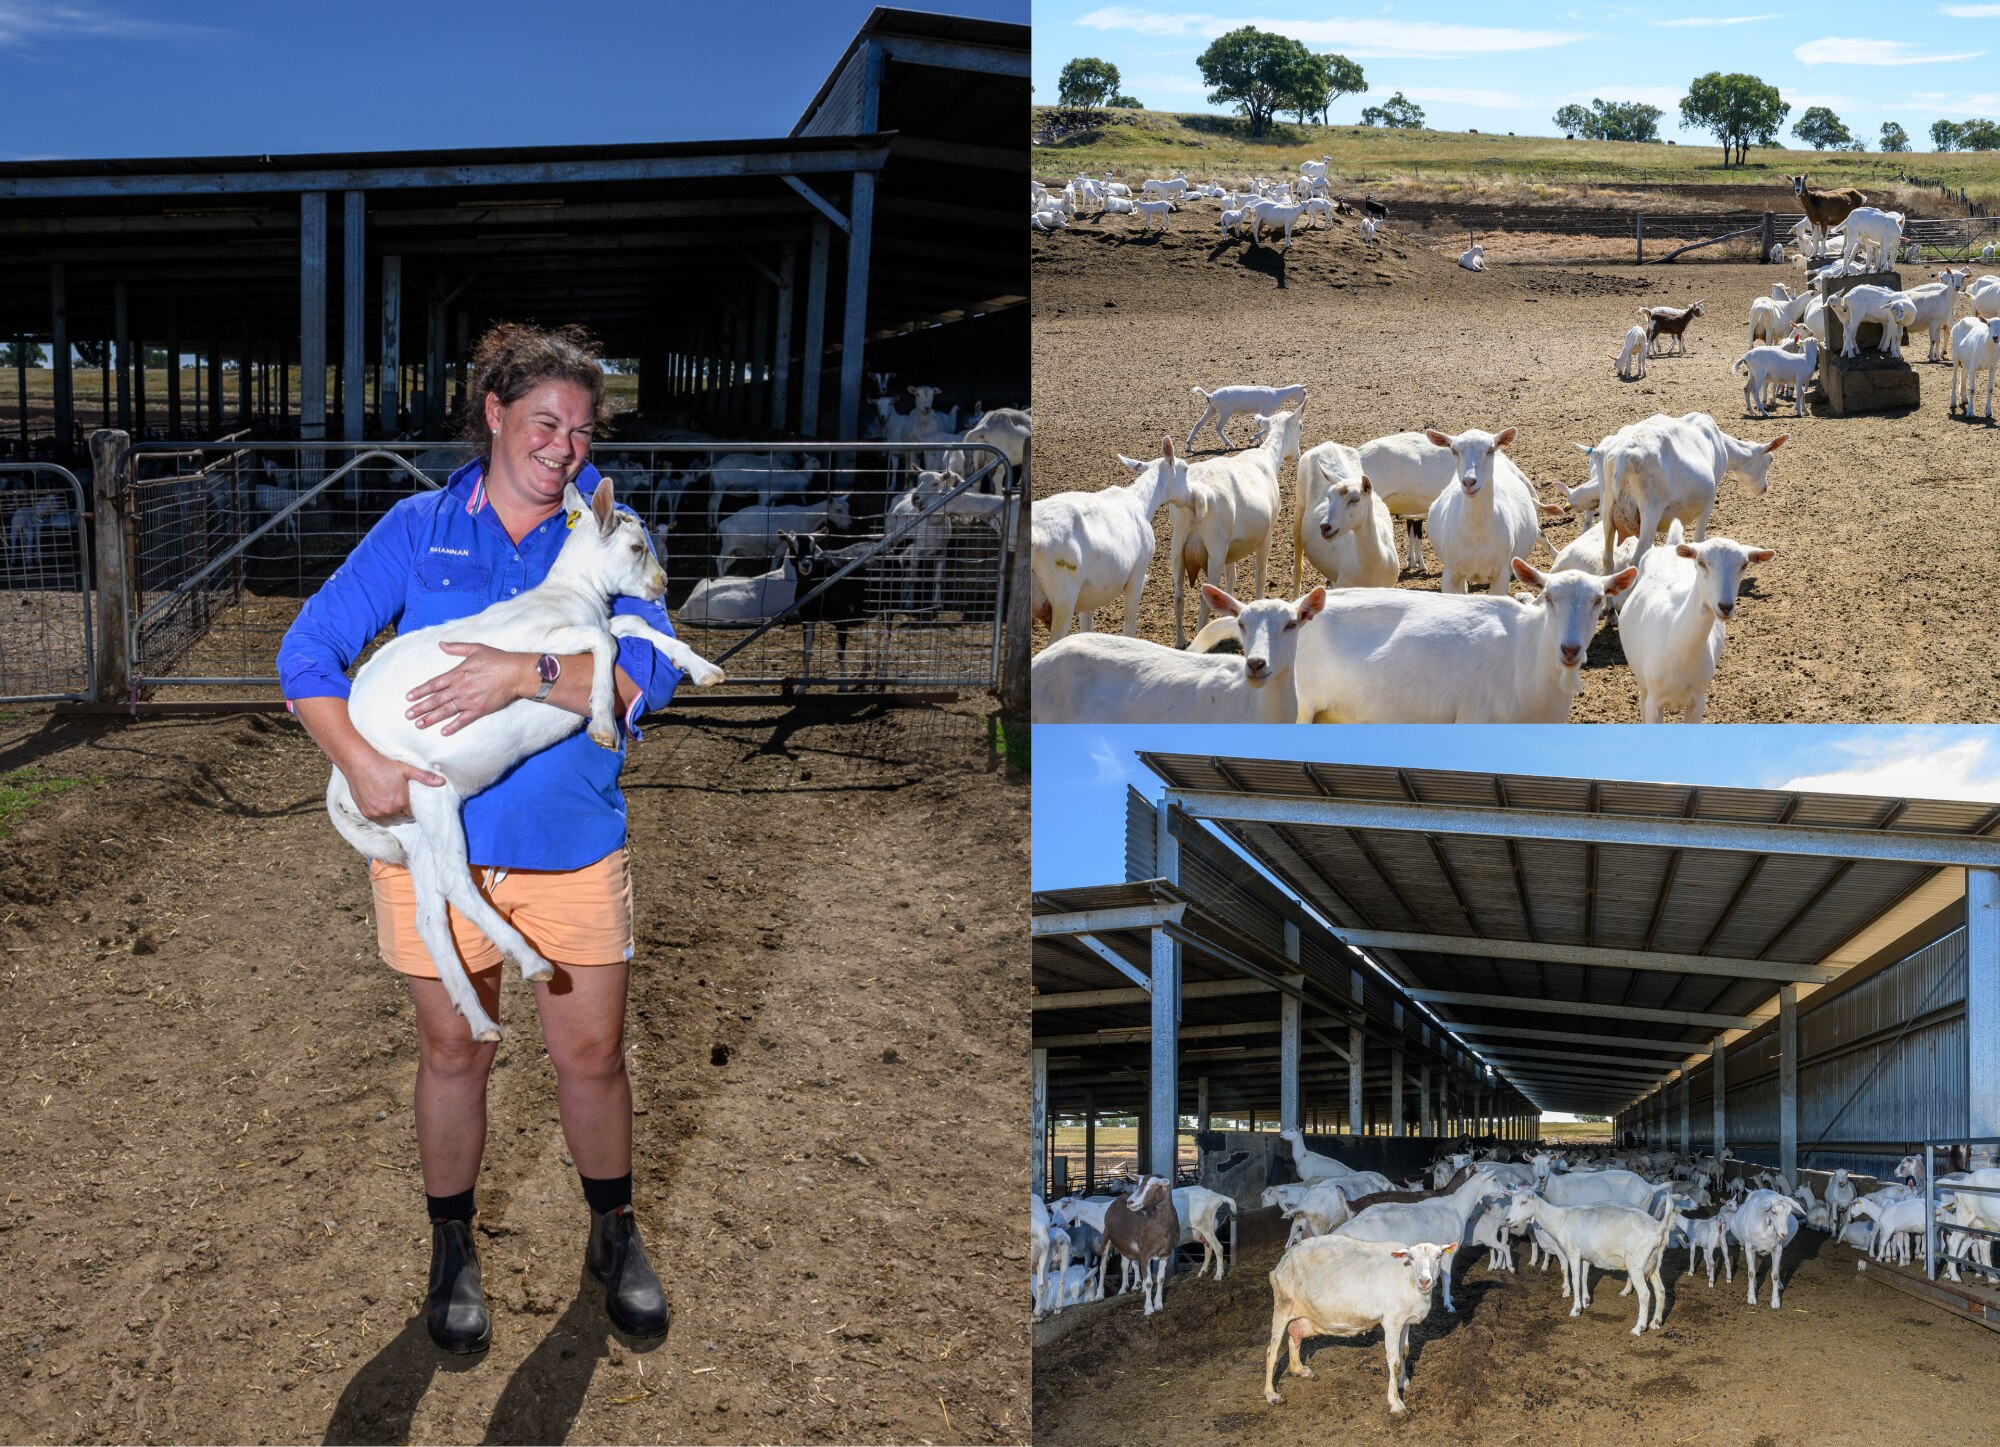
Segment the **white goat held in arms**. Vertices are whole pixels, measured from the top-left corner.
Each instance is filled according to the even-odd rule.
[[[366,857],[410,868],[416,895],[416,925],[448,995],[479,1041],[499,1040],[502,1033],[478,1000],[454,945],[446,904],[454,906],[518,965],[524,980],[549,980],[554,967],[481,896],[473,882],[461,814],[462,801],[483,791],[524,758],[561,741],[585,721],[564,709],[524,698],[451,734],[421,728],[405,714],[408,693],[450,661],[439,644],[473,642],[520,652],[592,653],[594,662],[589,733],[593,743],[617,749],[615,682],[617,638],[645,638],[699,687],[719,682],[725,674],[678,640],[631,616],[608,617],[611,600],[622,594],[657,600],[665,596],[668,582],[636,514],[614,511],[612,486],[607,479],[587,505],[573,484],[565,487],[564,507],[578,519],[542,584],[472,615],[399,635],[380,649],[356,675],[349,701],[349,717],[367,742],[385,756],[443,776],[445,785],[410,788],[411,821],[380,825],[363,816],[338,768],[332,771],[325,801],[335,829]]]

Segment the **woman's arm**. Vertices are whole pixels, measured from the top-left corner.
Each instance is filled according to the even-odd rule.
[[[412,781],[434,787],[447,782],[436,774],[383,756],[368,743],[351,722],[346,697],[321,696],[297,699],[292,703],[296,717],[346,780],[359,810],[372,822],[384,824],[409,818],[408,786]]]
[[[483,644],[458,642],[439,644],[440,651],[460,657],[465,661],[411,690],[407,714],[421,729],[443,721],[442,734],[447,736],[480,717],[495,712],[518,700],[532,698],[539,688],[538,654],[504,651]],[[595,666],[592,653],[562,656],[560,674],[545,702],[580,716],[588,716]],[[614,681],[619,715],[624,716],[642,690],[621,665]]]

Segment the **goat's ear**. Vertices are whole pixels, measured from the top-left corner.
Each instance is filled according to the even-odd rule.
[[[1764,451],[1769,452],[1774,452],[1784,445],[1789,439],[1789,434],[1781,434],[1765,446]]]
[[[1638,568],[1633,565],[1607,579],[1605,586],[1605,597],[1614,597],[1628,589],[1637,580]]]
[[[1774,549],[1760,548],[1751,550],[1748,555],[1748,561],[1760,563],[1771,560],[1775,555]]]
[[[601,535],[608,535],[614,525],[614,505],[613,486],[610,478],[606,477],[601,479],[590,502],[591,509],[598,523]]]
[[[572,515],[579,515],[588,507],[580,491],[572,481],[564,485],[563,504],[565,512]]]
[[[1451,440],[1449,436],[1436,429],[1425,429],[1424,435],[1433,445],[1449,449],[1451,445]]]
[[[1211,584],[1204,584],[1201,591],[1208,604],[1219,612],[1232,616],[1240,614],[1242,604],[1228,593]]]
[[[1512,443],[1517,435],[1517,428],[1513,426],[1508,426],[1495,436],[1495,447],[1504,447]]]
[[[1326,590],[1324,586],[1319,586],[1299,600],[1298,605],[1299,620],[1303,622],[1308,621],[1322,611],[1326,602]]]

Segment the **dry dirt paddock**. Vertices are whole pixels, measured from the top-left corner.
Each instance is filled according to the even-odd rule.
[[[1598,1274],[1585,1316],[1570,1320],[1557,1269],[1544,1276],[1517,1250],[1518,1275],[1489,1271],[1482,1250],[1454,1288],[1456,1317],[1437,1300],[1428,1319],[1412,1328],[1406,1417],[1388,1414],[1382,1336],[1312,1338],[1304,1354],[1316,1377],[1282,1379],[1283,1405],[1267,1406],[1257,1382],[1269,1337],[1275,1246],[1219,1283],[1181,1276],[1168,1289],[1164,1313],[1143,1319],[1136,1295],[1090,1307],[1094,1319],[1035,1352],[1035,1441],[1053,1447],[1143,1441],[1163,1447],[1318,1447],[1330,1440],[1422,1447],[1555,1443],[1603,1447],[1654,1447],[1690,1443],[1767,1447],[1873,1447],[1897,1435],[1899,1422],[1920,1420],[1937,1441],[1991,1441],[1993,1403],[2000,1398],[2000,1358],[1992,1331],[1857,1276],[1854,1252],[1806,1230],[1785,1253],[1782,1308],[1746,1304],[1739,1257],[1735,1285],[1673,1275],[1685,1268],[1685,1252],[1668,1252],[1664,1272],[1670,1299],[1663,1327],[1634,1339],[1635,1297],[1618,1297],[1624,1278]]]
[[[1291,251],[1220,237],[1212,202],[1178,212],[1168,235],[1141,240],[1123,218],[1032,238],[1038,495],[1126,481],[1115,455],[1158,457],[1163,435],[1182,445],[1199,412],[1191,386],[1308,384],[1302,446],[1333,439],[1352,445],[1404,429],[1519,428],[1512,454],[1548,503],[1562,500],[1553,480],[1585,481],[1584,459],[1572,449],[1655,412],[1708,411],[1735,436],[1766,441],[1788,433],[1761,500],[1739,482],[1724,483],[1710,531],[1777,551],[1775,559],[1750,570],[1709,702],[1710,721],[1988,721],[2000,674],[1991,640],[2000,612],[2000,554],[1992,522],[2000,491],[2000,430],[1946,418],[1950,365],[1918,363],[1924,402],[1913,414],[1854,417],[1751,417],[1730,366],[1746,348],[1748,302],[1797,270],[1760,265],[1508,265],[1499,239],[1492,271],[1475,275],[1391,229],[1366,247],[1350,219],[1331,232],[1296,232]],[[1687,355],[1654,358],[1643,381],[1619,382],[1611,358],[1641,305],[1687,303],[1707,299],[1687,335]],[[1573,719],[1638,722],[1638,697],[1613,628],[1592,646]],[[1152,575],[1142,599],[1141,635],[1171,644],[1169,532],[1163,508]],[[1267,592],[1291,588],[1292,465],[1281,476],[1288,497]],[[1437,587],[1435,559],[1422,579],[1406,572],[1402,587]],[[1097,615],[1099,629],[1123,626],[1117,602]],[[1566,520],[1545,533],[1556,547],[1577,534]],[[1214,433],[1205,429],[1194,456],[1217,455]],[[1248,446],[1251,422],[1237,418],[1230,437]]]
[[[1011,1289],[1027,1266],[1019,1215],[1027,1164],[1017,1123],[1028,1091],[1019,916],[1027,888],[1027,790],[989,763],[983,707],[842,714],[736,708],[678,712],[651,729],[626,769],[638,915],[627,1056],[635,1088],[639,1217],[675,1315],[666,1341],[637,1350],[614,1333],[580,1267],[587,1217],[556,1117],[554,1084],[525,985],[505,983],[477,1230],[495,1337],[482,1358],[444,1359],[421,1325],[429,1248],[410,1107],[416,1045],[407,988],[376,959],[365,873],[323,816],[326,765],[299,728],[278,716],[81,722],[30,709],[0,715],[0,780],[83,781],[33,802],[0,845],[0,1082],[8,1106],[0,1153],[0,1442],[1027,1441],[1028,1325]]]

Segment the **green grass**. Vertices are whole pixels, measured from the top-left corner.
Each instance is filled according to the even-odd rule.
[[[98,784],[102,777],[94,776],[88,779],[41,778],[32,765],[0,776],[0,837],[6,837],[15,819],[40,798],[54,795],[84,784]]]
[[[1034,172],[1045,177],[1078,171],[1165,175],[1180,167],[1195,177],[1292,173],[1300,160],[1329,154],[1334,177],[1384,190],[1476,201],[1542,200],[1544,205],[1591,204],[1583,188],[1695,183],[1744,190],[1788,190],[1784,175],[1806,172],[1815,185],[1885,189],[1902,171],[1985,198],[2000,197],[2000,152],[1883,154],[1752,148],[1746,165],[1724,167],[1720,147],[1697,143],[1697,134],[1668,132],[1679,144],[1571,141],[1560,138],[1278,123],[1257,139],[1239,117],[1118,110],[1102,126],[1035,149]],[[1032,126],[1037,133],[1047,125],[1048,108],[1036,108]]]

